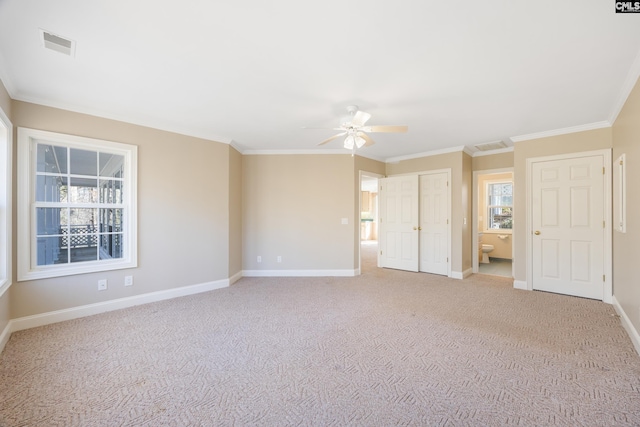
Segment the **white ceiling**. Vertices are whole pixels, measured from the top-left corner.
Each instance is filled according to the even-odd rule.
[[[316,144],[335,133],[329,130],[308,130],[301,127],[335,127],[351,103],[372,114],[368,124],[408,124],[407,134],[372,134],[378,144],[361,150],[362,155],[383,160],[501,140],[511,144],[514,137],[566,129],[606,126],[614,119],[640,70],[640,14],[615,14],[613,0],[462,0],[454,2],[426,0],[326,0],[314,3],[296,0],[194,0],[182,2],[163,0],[0,0],[0,77],[13,98],[121,120],[234,144],[247,153],[274,150],[338,150],[340,139],[320,148]],[[42,48],[39,28],[76,41],[75,58]]]

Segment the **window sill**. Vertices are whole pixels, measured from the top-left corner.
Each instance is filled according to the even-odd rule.
[[[102,261],[98,263],[88,263],[81,265],[69,267],[65,265],[57,266],[49,266],[45,269],[35,269],[22,272],[18,274],[18,281],[26,281],[67,276],[81,274],[95,273],[105,271],[133,268],[137,267],[137,262],[133,261],[123,261],[121,260],[117,262],[108,262]]]
[[[493,234],[511,234],[513,233],[512,229],[488,229],[490,230],[485,230],[481,231],[482,233]]]

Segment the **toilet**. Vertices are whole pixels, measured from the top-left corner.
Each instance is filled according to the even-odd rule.
[[[494,250],[494,246],[489,244],[483,244],[481,245],[482,253],[482,258],[481,263],[490,263],[489,258],[489,253],[493,251]]]

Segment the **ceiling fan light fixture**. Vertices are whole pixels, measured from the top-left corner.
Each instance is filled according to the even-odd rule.
[[[349,150],[353,150],[355,146],[355,148],[361,148],[365,145],[366,141],[366,140],[359,136],[352,134],[350,134],[345,138],[344,143],[344,148]]]
[[[344,143],[344,148],[350,150],[352,150],[354,146],[354,139],[355,139],[353,135],[349,135],[345,138]]]

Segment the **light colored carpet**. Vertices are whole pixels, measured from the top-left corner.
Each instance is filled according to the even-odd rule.
[[[0,426],[132,426],[355,425],[378,426],[413,425],[556,425],[567,426],[640,425],[640,359],[610,305],[590,300],[513,289],[509,279],[478,275],[463,281],[430,275],[372,268],[372,257],[363,264],[364,275],[353,278],[245,278],[229,288],[14,333],[0,358]],[[369,257],[374,256],[371,247],[365,247]]]

